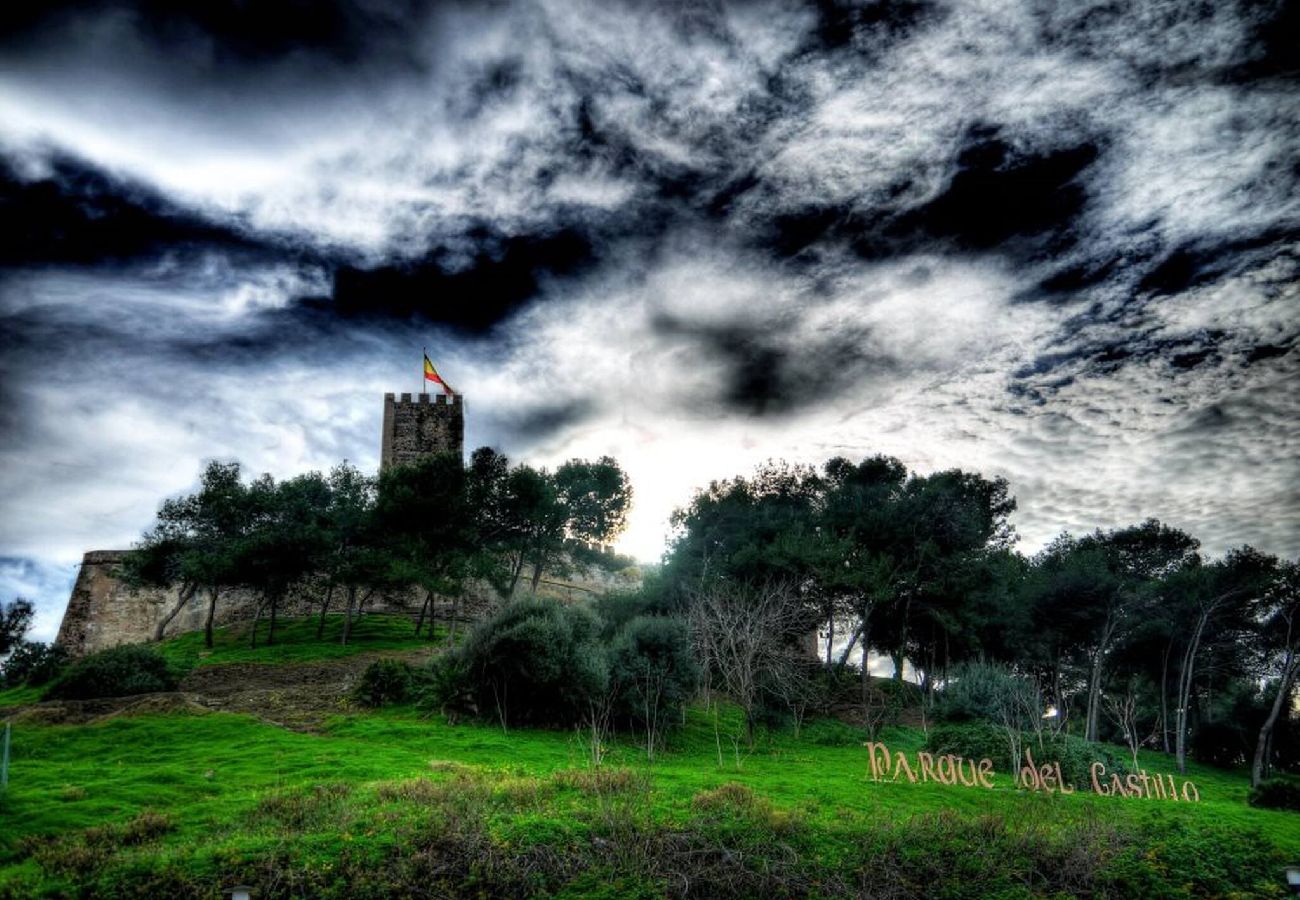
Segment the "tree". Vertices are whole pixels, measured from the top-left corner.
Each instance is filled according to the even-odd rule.
[[[496,715],[503,727],[519,724],[544,725],[571,725],[584,719],[593,704],[607,695],[608,675],[604,653],[599,641],[599,623],[589,611],[549,601],[531,599],[510,604],[474,628],[461,648],[450,655],[459,685],[453,693],[469,698],[474,713]]]
[[[1192,566],[1173,574],[1169,578],[1187,623],[1183,645],[1176,698],[1175,753],[1179,772],[1185,772],[1190,711],[1197,672],[1197,662],[1210,648],[1227,643],[1238,643],[1254,599],[1267,590],[1277,560],[1248,547],[1230,552],[1223,560],[1200,566]]]
[[[531,562],[533,566],[532,588],[535,593],[545,564],[562,550],[566,518],[549,472],[521,464],[510,471],[506,481],[502,509],[504,517],[504,545],[511,559],[507,596],[513,596],[525,565]]]
[[[0,601],[0,657],[5,657],[21,644],[34,616],[34,606],[22,597],[7,603]]]
[[[1270,768],[1269,751],[1272,738],[1283,709],[1290,696],[1297,672],[1300,668],[1300,561],[1285,561],[1279,566],[1276,579],[1263,594],[1259,618],[1266,656],[1270,656],[1277,679],[1277,686],[1265,720],[1259,731],[1252,763],[1252,786],[1257,787],[1264,778],[1268,777]]]
[[[615,695],[618,715],[645,733],[647,756],[652,760],[673,715],[679,712],[690,699],[698,682],[699,670],[691,651],[689,626],[681,620],[665,617],[637,617],[627,624],[613,641],[609,654],[611,689]]]
[[[1035,625],[1047,635],[1056,657],[1052,662],[1054,688],[1061,694],[1061,669],[1072,654],[1081,657],[1085,694],[1085,739],[1097,741],[1105,685],[1113,652],[1148,618],[1159,599],[1162,580],[1198,562],[1196,540],[1153,519],[1140,525],[1081,537],[1063,534],[1036,557],[1025,585]]]
[[[155,638],[160,640],[166,627],[197,589],[206,588],[209,602],[205,624],[205,644],[212,647],[214,617],[221,588],[232,583],[237,547],[249,524],[248,490],[242,482],[239,462],[209,462],[200,478],[199,490],[192,494],[164,501],[159,508],[156,524],[128,556],[125,567],[130,579],[159,586],[174,585],[178,593],[177,602],[156,628]]]
[[[746,744],[753,746],[754,728],[765,684],[778,683],[788,678],[790,668],[799,662],[798,642],[812,623],[791,584],[773,581],[759,586],[715,582],[703,584],[693,593],[689,606],[689,623],[697,657],[704,672],[742,707],[745,717]]]
[[[992,555],[1005,551],[1015,539],[1006,517],[1016,508],[1005,481],[954,470],[926,476],[909,476],[902,462],[878,455],[854,464],[840,457],[827,462],[824,471],[828,485],[820,531],[844,554],[841,562],[821,571],[825,584],[850,595],[859,625],[843,657],[860,641],[864,655],[872,645],[887,647],[895,659],[895,677],[901,681],[904,657],[913,646],[937,661],[941,642],[959,629],[952,612],[959,608],[963,582],[970,582]],[[924,615],[933,626],[927,636],[912,631],[913,614]],[[875,613],[886,608],[892,614],[876,622]],[[868,676],[863,666],[864,691]]]
[[[631,487],[626,475],[611,457],[602,457],[596,462],[574,459],[564,463],[555,473],[521,464],[500,479],[500,464],[485,456],[478,464],[491,485],[499,486],[499,495],[490,508],[497,518],[494,524],[499,543],[511,559],[507,595],[513,595],[525,565],[532,566],[530,589],[535,594],[544,572],[561,562],[566,541],[606,542],[618,536],[626,526],[626,515],[631,499]]]
[[[447,454],[427,458],[409,466],[391,467],[381,474],[375,516],[376,541],[386,558],[388,582],[418,584],[425,593],[417,633],[428,611],[431,638],[433,634],[432,615],[435,595],[452,597],[453,607],[448,639],[454,631],[458,607],[468,580],[479,577],[494,578],[499,564],[496,546],[484,537],[496,526],[489,521],[480,529],[473,500],[483,501],[483,486],[471,470],[468,474],[457,455]]]
[[[321,604],[317,630],[318,639],[323,637],[325,621],[335,590],[341,586],[346,592],[347,606],[341,641],[345,644],[350,633],[353,612],[361,586],[372,581],[380,566],[375,551],[374,513],[376,493],[376,481],[345,461],[331,470],[327,480],[328,497],[324,517],[323,553],[320,567],[324,582],[324,594]]]
[[[251,645],[256,647],[258,623],[264,611],[269,611],[270,618],[267,644],[273,644],[279,608],[290,589],[318,569],[329,550],[329,487],[320,473],[313,472],[277,483],[269,474],[257,479],[248,489],[249,524],[242,538],[237,542],[233,570],[237,581],[260,593],[251,633]]]
[[[567,536],[573,539],[607,545],[625,531],[632,498],[630,481],[615,459],[605,455],[594,462],[578,459],[569,460],[557,469],[554,478],[558,500],[565,511]]]

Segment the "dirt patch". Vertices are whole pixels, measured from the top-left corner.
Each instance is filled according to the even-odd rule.
[[[208,709],[197,703],[192,697],[180,692],[168,692],[89,700],[71,700],[49,701],[25,707],[12,716],[12,721],[48,725],[79,725],[127,716],[166,713],[208,713]]]
[[[327,717],[354,709],[348,697],[361,674],[370,663],[379,658],[398,658],[417,666],[425,664],[436,650],[416,648],[404,650],[379,651],[312,663],[230,663],[195,668],[182,680],[178,691],[102,699],[49,701],[5,710],[11,721],[47,725],[80,725],[128,716],[179,713],[200,714],[222,711],[252,715],[266,722],[299,731],[317,731]]]
[[[427,662],[432,652],[428,648],[369,653],[312,663],[284,663],[280,664],[234,663],[200,667],[188,674],[180,685],[181,690],[207,709],[250,714],[276,725],[300,731],[316,731],[328,716],[345,712],[352,708],[349,696],[361,674],[370,663],[379,658],[399,658],[418,666]]]

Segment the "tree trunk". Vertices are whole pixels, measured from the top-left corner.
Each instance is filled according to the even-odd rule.
[[[446,642],[449,647],[453,644],[457,626],[461,602],[461,597],[458,591],[453,597],[453,604],[449,624],[449,628]]]
[[[1173,644],[1172,636],[1167,644],[1163,657],[1161,681],[1161,718],[1160,723],[1163,753],[1170,753],[1169,736],[1169,724],[1167,698],[1167,688],[1169,659]]]
[[[321,610],[318,622],[317,635],[317,640],[322,640],[326,617],[332,599],[332,595],[335,585],[331,582],[328,587],[326,595],[321,607]]]
[[[154,637],[154,642],[162,641],[166,626],[175,618],[197,591],[197,584],[183,582],[178,589],[178,598],[176,603],[173,607],[156,626]]]
[[[266,645],[270,646],[274,645],[275,634],[275,630],[277,622],[277,613],[279,600],[278,596],[274,596],[269,600],[270,616],[269,631]]]
[[[1092,668],[1090,674],[1088,700],[1085,718],[1085,740],[1095,743],[1098,739],[1101,685],[1102,681],[1104,661],[1116,629],[1116,615],[1113,609],[1108,611],[1101,636],[1093,655]]]
[[[432,603],[432,592],[426,590],[426,595],[422,604],[415,628],[415,635],[419,635],[422,629],[426,616],[426,611],[429,612],[430,624],[430,638],[432,638],[434,629],[433,625],[431,605]]]
[[[900,633],[899,645],[896,654],[892,654],[895,666],[894,680],[901,684],[903,680],[903,669],[906,653],[909,627],[911,598],[909,593],[908,599],[904,605]]]
[[[1260,729],[1252,767],[1252,786],[1257,787],[1265,775],[1268,746],[1275,726],[1290,690],[1291,682],[1295,674],[1297,663],[1300,659],[1292,648],[1288,648],[1282,678],[1268,716]]]
[[[832,663],[833,645],[835,634],[835,622],[834,611],[832,610],[828,619],[828,634],[826,642],[826,665],[829,669]]]
[[[513,597],[524,566],[524,554],[521,552],[517,554],[513,563],[510,583],[507,593],[507,598]]]
[[[347,605],[341,639],[341,644],[346,645],[350,636],[353,614],[356,598],[357,588],[350,584],[347,589]]]
[[[257,630],[263,611],[264,605],[264,601],[259,601],[255,610],[255,616],[253,622],[251,636],[251,642],[250,647],[255,650],[257,646]]]
[[[1192,683],[1194,679],[1194,663],[1203,631],[1209,616],[1209,610],[1204,610],[1199,617],[1193,635],[1184,654],[1179,686],[1175,746],[1177,766],[1180,774],[1185,773],[1186,759],[1187,717],[1190,700]]]
[[[213,645],[214,619],[216,606],[218,601],[219,588],[214,585],[209,587],[209,605],[205,625],[205,645],[207,649],[212,649]]]
[[[1085,740],[1093,742],[1098,741],[1098,713],[1100,704],[1101,660],[1101,652],[1100,647],[1094,656],[1090,674],[1088,700],[1085,721]]]
[[[841,654],[837,664],[838,668],[843,668],[847,663],[849,657],[852,651],[858,642],[863,632],[864,625],[860,622],[852,635],[850,640]]]
[[[868,640],[869,636],[869,623],[864,618],[860,632],[861,636],[860,640],[861,652],[860,683],[864,700],[869,690],[870,681],[869,658],[870,649]]]
[[[548,556],[544,555],[538,558],[534,565],[534,569],[531,581],[531,594],[535,596],[543,573],[545,563],[548,561]]]

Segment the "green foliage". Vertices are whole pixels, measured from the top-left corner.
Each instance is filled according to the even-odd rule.
[[[430,661],[422,683],[420,700],[447,715],[452,722],[462,713],[473,713],[475,709],[475,689],[470,677],[468,661],[463,653],[453,652],[436,656]]]
[[[0,601],[0,658],[4,657],[20,644],[30,625],[34,615],[34,607],[30,602],[22,598],[18,598],[11,602]]]
[[[46,684],[55,678],[67,664],[67,654],[63,647],[53,644],[24,641],[16,646],[9,657],[0,668],[0,684],[11,688],[21,685],[38,686]]]
[[[699,669],[692,654],[688,627],[682,620],[658,617],[634,619],[626,625],[609,649],[609,678],[616,691],[617,710],[621,717],[641,728],[663,729],[681,710],[693,695],[699,680]]]
[[[1028,750],[1037,766],[1059,762],[1065,782],[1076,788],[1087,790],[1091,787],[1091,766],[1098,762],[1104,765],[1107,774],[1125,775],[1131,767],[1117,749],[1107,745],[1084,741],[1076,736],[1049,732],[1022,732],[1011,736],[1004,728],[982,720],[960,723],[943,723],[930,728],[925,747],[936,755],[952,753],[967,759],[991,759],[999,770],[1014,772],[1026,763],[1024,758],[1012,759],[1012,737],[1021,753]]]
[[[1076,788],[1087,789],[1091,784],[1090,770],[1093,764],[1102,763],[1108,775],[1117,774],[1122,778],[1133,768],[1126,754],[1112,745],[1086,741],[1077,736],[1062,733],[1044,735],[1041,745],[1030,735],[1025,736],[1023,746],[1030,750],[1041,767],[1044,760],[1059,763],[1065,780]]]
[[[353,699],[365,706],[374,707],[404,702],[410,698],[414,684],[413,668],[406,661],[391,659],[379,659],[369,664],[362,674],[352,693]]]
[[[504,724],[565,725],[578,721],[594,702],[600,702],[607,687],[608,677],[604,652],[599,642],[599,625],[595,616],[584,610],[550,601],[531,600],[512,603],[475,627],[457,653],[460,659],[463,692],[473,698],[471,707],[463,711],[497,719]]]
[[[1041,713],[1041,700],[1035,686],[1024,678],[1013,673],[1006,667],[996,663],[970,662],[954,667],[938,694],[936,712],[941,719],[956,722],[981,721],[1020,728],[1031,728]]]
[[[1292,776],[1280,776],[1263,781],[1249,792],[1248,801],[1251,806],[1260,808],[1279,809],[1300,812],[1300,778]]]
[[[962,723],[942,723],[929,728],[925,745],[927,749],[935,754],[955,754],[967,759],[991,759],[996,767],[1004,771],[1009,770],[1013,764],[1006,730],[991,723],[982,721],[971,721]]]
[[[570,460],[559,467],[553,476],[557,498],[565,513],[565,525],[568,536],[584,541],[602,544],[614,539],[625,530],[627,514],[632,500],[632,489],[628,478],[614,458],[605,455],[594,462],[577,459]]]
[[[91,699],[149,693],[174,690],[178,680],[162,654],[152,647],[130,643],[91,654],[76,661],[46,690],[46,696],[53,699]]]

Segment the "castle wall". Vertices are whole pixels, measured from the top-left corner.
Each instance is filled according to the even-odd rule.
[[[391,393],[385,394],[381,448],[381,467],[410,464],[435,453],[452,453],[463,458],[464,428],[464,399],[458,396],[418,394],[413,399],[411,394],[401,394],[399,400]]]
[[[75,657],[117,645],[152,640],[157,624],[172,609],[179,598],[176,588],[139,588],[126,583],[121,576],[121,563],[127,551],[92,551],[85,554],[55,641]],[[218,627],[251,619],[256,612],[257,598],[251,591],[223,587],[214,615],[214,625]],[[209,598],[206,590],[195,593],[166,628],[165,637],[205,628]],[[367,610],[383,612],[417,612],[423,596],[411,590],[372,596],[365,606]],[[324,594],[309,584],[287,596],[279,607],[279,614],[284,616],[305,615],[317,612]],[[331,612],[341,612],[346,598],[336,591],[331,604]]]
[[[92,551],[85,554],[55,641],[75,657],[121,644],[151,641],[158,623],[171,610],[179,597],[175,588],[137,588],[123,581],[120,565],[127,551]],[[640,585],[640,573],[617,574],[593,569],[588,575],[562,580],[543,579],[537,595],[571,603],[613,589],[631,589]],[[218,627],[252,619],[256,612],[257,596],[246,590],[222,588],[213,623]],[[371,594],[364,607],[368,611],[416,615],[423,602],[423,592],[416,588]],[[193,596],[166,628],[165,637],[204,629],[209,597],[203,590]],[[278,614],[288,616],[317,614],[325,592],[322,585],[307,583],[284,599]],[[471,587],[459,608],[462,616],[478,619],[501,600],[488,585]],[[330,612],[342,612],[347,601],[341,591],[334,592]],[[439,598],[437,616],[448,615],[450,601]],[[526,577],[517,596],[527,595]]]

